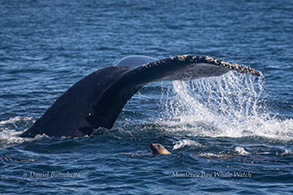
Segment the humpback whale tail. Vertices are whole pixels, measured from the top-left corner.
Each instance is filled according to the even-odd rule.
[[[92,134],[94,129],[101,127],[111,129],[123,107],[130,98],[142,87],[146,84],[151,82],[167,80],[190,80],[204,77],[219,76],[226,73],[231,70],[243,73],[251,74],[257,76],[261,76],[261,72],[255,70],[255,69],[241,65],[231,63],[205,56],[182,55],[159,60],[145,56],[133,56],[122,59],[117,65],[104,68],[90,74],[76,83],[61,96],[56,101],[44,114],[44,115],[35,122],[32,127],[19,136],[24,137],[34,137],[39,134],[44,134],[58,137],[62,136],[77,137]]]

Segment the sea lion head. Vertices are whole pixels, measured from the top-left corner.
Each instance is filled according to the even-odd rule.
[[[171,154],[165,147],[160,144],[156,143],[157,144],[150,144],[150,147],[154,155],[155,154]]]

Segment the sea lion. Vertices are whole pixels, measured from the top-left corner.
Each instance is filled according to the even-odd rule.
[[[157,143],[154,143],[150,144],[150,149],[152,150],[153,154],[168,154],[166,155],[173,154],[167,150],[163,145]]]

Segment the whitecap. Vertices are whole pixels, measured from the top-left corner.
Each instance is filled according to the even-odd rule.
[[[192,146],[199,147],[203,147],[203,145],[195,141],[187,139],[182,139],[184,140],[180,140],[174,143],[176,144],[173,146],[173,150],[180,149],[178,148],[183,148],[185,146]]]
[[[8,124],[15,124],[21,122],[28,123],[28,122],[33,120],[33,117],[25,117],[18,116],[10,118],[7,120],[0,121],[0,127],[3,126],[7,125]]]
[[[281,152],[281,156],[290,155],[292,155],[293,153],[290,149],[285,149],[285,150],[282,154]]]
[[[236,152],[240,155],[249,155],[250,153],[246,151],[243,147],[238,147],[238,146],[234,148],[235,152]]]
[[[10,118],[7,120],[0,121],[0,147],[1,147],[5,148],[14,144],[18,144],[22,143],[26,141],[32,140],[32,138],[23,138],[18,135],[22,134],[25,130],[17,130],[18,126],[23,126],[24,123],[26,125],[33,121],[33,118],[31,117],[25,117],[18,116]]]

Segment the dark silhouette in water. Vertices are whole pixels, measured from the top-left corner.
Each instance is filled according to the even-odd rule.
[[[77,137],[92,134],[94,129],[101,127],[111,129],[123,107],[130,98],[142,87],[146,84],[152,82],[166,80],[190,80],[204,77],[219,76],[231,70],[254,75],[260,76],[261,72],[255,70],[249,67],[231,63],[205,56],[182,55],[159,60],[144,56],[132,56],[122,59],[117,65],[104,68],[90,74],[76,83],[61,96],[56,101],[45,113],[45,114],[34,123],[33,126],[23,133],[20,137],[34,137],[39,134],[44,134],[58,137],[62,136]]]

